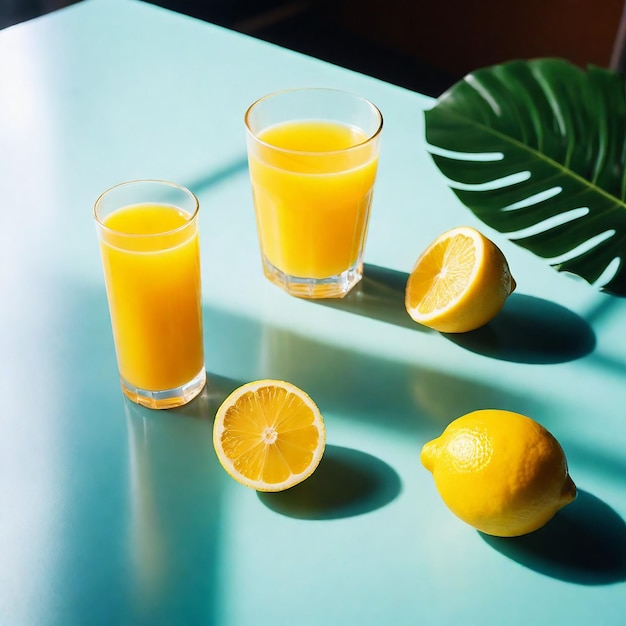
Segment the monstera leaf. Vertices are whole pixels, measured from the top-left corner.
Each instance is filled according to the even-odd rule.
[[[626,100],[624,80],[621,75],[592,66],[586,72],[560,59],[540,59],[531,61],[515,61],[474,72],[445,92],[425,115],[427,142],[434,161],[460,200],[481,220],[519,245],[548,260],[556,269],[573,273],[615,295],[626,296]]]

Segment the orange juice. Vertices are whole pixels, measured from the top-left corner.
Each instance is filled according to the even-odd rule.
[[[261,250],[267,262],[288,276],[321,279],[338,275],[360,263],[365,239],[378,161],[377,143],[367,142],[367,134],[354,126],[331,121],[297,120],[272,125],[257,134],[259,142],[253,150],[249,150],[249,163]]]
[[[202,334],[200,262],[197,221],[184,211],[172,205],[160,204],[135,204],[114,210],[101,221],[104,227],[100,229],[100,244],[119,370],[124,383],[132,388],[155,391],[174,389],[191,381],[204,367]]]

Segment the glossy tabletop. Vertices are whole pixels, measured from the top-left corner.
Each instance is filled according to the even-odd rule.
[[[140,625],[196,625],[624,624],[626,601],[626,302],[564,275],[481,224],[460,204],[434,165],[424,143],[423,113],[434,101],[400,88],[134,0],[88,0],[0,32],[0,622],[6,626]],[[386,119],[363,281],[346,299],[323,303],[290,298],[262,276],[246,161],[243,113],[253,100],[273,90],[301,86],[339,87],[375,101]],[[125,402],[120,391],[92,210],[96,196],[110,185],[135,178],[162,178],[188,186],[200,198],[205,346],[209,383],[202,396],[180,410],[156,413]],[[421,447],[456,417],[478,408],[503,408],[527,414],[546,426],[562,443],[580,496],[539,532],[517,539],[490,539],[461,522],[446,509],[419,458]],[[221,469],[211,445],[212,421],[217,405],[237,385],[260,378],[283,378],[305,389],[319,405],[327,425],[327,450],[318,471],[302,485],[284,493],[261,495],[236,483]],[[446,336],[414,325],[403,310],[404,282],[417,256],[440,232],[462,223],[477,226],[503,248],[519,287],[490,325],[466,335]]]

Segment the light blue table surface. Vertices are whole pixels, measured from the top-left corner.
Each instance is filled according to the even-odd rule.
[[[566,276],[482,225],[460,204],[432,162],[424,144],[423,113],[434,101],[373,79],[146,4],[129,0],[89,0],[0,33],[0,626],[149,625],[410,625],[625,624],[626,618],[626,302]],[[366,255],[366,279],[346,300],[323,304],[291,298],[264,279],[261,271],[245,154],[243,112],[253,100],[273,90],[298,86],[330,86],[356,92],[376,102],[385,118],[381,160]],[[93,201],[106,187],[133,178],[165,178],[190,187],[200,197],[204,322],[209,387],[199,400],[175,412],[150,412],[122,400],[92,215]],[[562,443],[580,497],[536,534],[513,540],[488,539],[454,517],[443,504],[419,458],[421,447],[457,416],[487,406],[526,413],[548,427]],[[266,377],[287,379],[306,390],[318,404],[327,424],[328,448],[317,473],[300,487],[281,494],[259,495],[228,478],[215,457],[211,439],[213,413],[225,394],[243,382]],[[481,331],[451,338],[413,325],[402,308],[404,281],[420,251],[442,231],[460,224],[475,225],[497,242],[508,257],[518,288],[499,317]]]

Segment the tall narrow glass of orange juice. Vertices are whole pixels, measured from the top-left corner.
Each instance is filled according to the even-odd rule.
[[[310,88],[281,91],[264,97],[252,104],[245,115],[249,167],[263,267],[266,276],[292,295],[308,298],[343,297],[362,278],[363,257],[377,168],[383,118],[377,107],[364,98],[338,90]]]
[[[201,298],[201,285],[198,222],[199,203],[195,195],[183,187],[169,182],[144,180],[122,183],[104,192],[97,200],[94,209],[122,391],[134,402],[152,408],[171,408],[185,404],[199,394],[206,381],[204,361]]]

